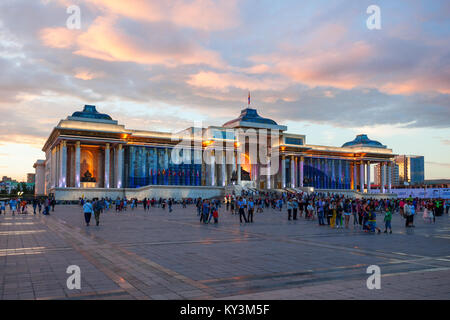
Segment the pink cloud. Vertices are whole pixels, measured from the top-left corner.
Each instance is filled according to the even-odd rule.
[[[202,87],[215,89],[223,92],[228,90],[229,87],[233,87],[246,90],[283,90],[289,85],[289,81],[286,80],[279,77],[275,78],[265,78],[251,77],[242,73],[233,73],[229,72],[225,73],[220,73],[209,71],[201,71],[196,74],[191,76],[187,83],[196,87]]]
[[[103,72],[98,72],[89,70],[84,68],[80,68],[75,70],[75,74],[74,77],[78,79],[85,80],[90,80],[98,78],[101,78],[105,76],[105,73]]]
[[[273,66],[268,70],[272,73],[278,73],[288,77],[293,81],[302,83],[311,86],[330,86],[343,89],[350,89],[360,85],[361,81],[362,75],[356,72],[352,72],[352,67],[356,64],[361,64],[368,60],[372,55],[371,46],[364,42],[358,42],[340,50],[318,50],[307,52],[299,52],[297,49],[292,52],[283,52],[272,54],[268,56],[255,56],[250,59],[258,64],[265,63]]]
[[[116,27],[116,18],[108,16],[109,17],[98,17],[89,28],[86,32],[76,32],[63,28],[49,28],[43,29],[40,33],[41,40],[45,45],[55,48],[74,48],[73,54],[106,61],[133,62],[146,65],[161,64],[170,67],[174,67],[179,65],[200,64],[204,64],[219,68],[224,66],[219,54],[211,50],[205,49],[194,43],[191,43],[181,49],[175,48],[149,48],[144,46],[140,40],[125,33]]]
[[[79,35],[79,32],[63,27],[59,27],[57,28],[44,28],[39,32],[39,36],[44,45],[54,48],[68,48],[73,47],[76,43],[77,36]]]
[[[182,27],[188,27],[207,31],[222,30],[234,27],[238,25],[238,15],[237,0],[195,0],[191,1],[181,0],[151,1],[137,0],[91,0],[87,3],[93,6],[100,7],[107,11],[109,14],[118,15],[134,19],[150,22],[169,22]]]

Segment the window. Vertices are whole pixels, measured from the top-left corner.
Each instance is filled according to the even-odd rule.
[[[303,145],[303,139],[299,138],[285,137],[285,142],[286,144],[297,145]]]

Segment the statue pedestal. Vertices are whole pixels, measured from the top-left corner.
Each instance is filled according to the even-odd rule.
[[[81,188],[98,188],[98,183],[94,182],[81,182]]]

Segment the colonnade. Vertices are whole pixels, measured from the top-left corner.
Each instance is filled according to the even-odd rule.
[[[155,184],[188,185],[225,186],[233,183],[232,178],[235,174],[235,183],[242,184],[241,167],[241,157],[238,151],[232,152],[231,163],[226,152],[206,149],[201,150],[201,164],[188,164],[179,166],[169,165],[171,148],[128,146],[124,149],[121,143],[105,143],[104,145],[90,146],[96,149],[97,172],[97,187],[110,188],[132,187]],[[264,180],[264,189],[313,187],[317,189],[350,189],[362,192],[371,192],[370,180],[371,176],[371,161],[307,156],[299,154],[284,155],[280,156],[279,170],[272,175],[261,176],[261,168],[265,167],[269,172],[273,164],[262,165],[253,163],[250,167],[250,175],[256,187]],[[68,187],[83,188],[82,177],[84,173],[80,171],[82,152],[87,146],[81,147],[81,141],[62,140],[49,151],[47,157],[46,182],[50,181],[49,186],[63,188]],[[391,192],[392,178],[392,163],[388,161],[375,161],[382,164],[380,193]],[[174,175],[190,177],[162,180],[154,177],[167,171]],[[143,149],[146,153],[145,160],[135,158]],[[152,154],[150,150],[160,150]]]

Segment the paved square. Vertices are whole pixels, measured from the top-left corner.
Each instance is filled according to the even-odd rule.
[[[240,224],[238,216],[220,209],[219,224],[200,225],[194,206],[183,209],[177,204],[172,213],[159,208],[151,208],[149,213],[140,208],[120,213],[111,210],[102,214],[100,227],[86,227],[80,206],[60,206],[50,216],[20,215],[13,216],[9,213],[0,216],[0,299],[413,299],[450,299],[450,225],[448,216],[437,217],[435,225],[424,223],[419,215],[416,220],[416,228],[406,230],[402,219],[396,214],[393,219],[393,234],[368,235],[358,230],[334,230],[306,220],[287,221],[287,213],[270,210],[256,214],[254,224]],[[369,275],[365,271],[369,265],[378,265],[382,270],[381,290],[369,290],[365,284]],[[65,284],[69,275],[65,271],[70,264],[81,267],[81,290],[69,290]],[[382,217],[378,215],[378,224],[382,225]]]

